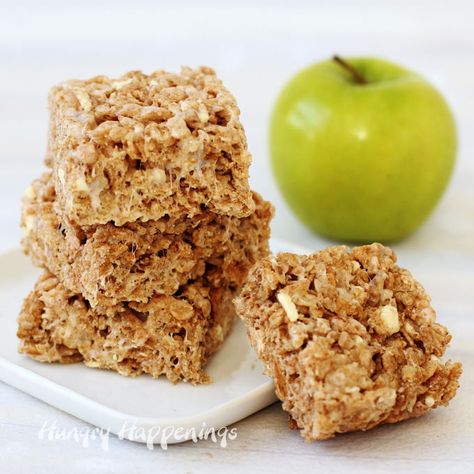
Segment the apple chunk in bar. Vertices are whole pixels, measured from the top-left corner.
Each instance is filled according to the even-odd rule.
[[[54,87],[49,96],[50,120],[48,148],[46,163],[53,169],[53,178],[62,213],[78,225],[102,224],[111,221],[120,226],[127,222],[156,220],[166,215],[185,215],[191,217],[206,209],[219,214],[238,217],[248,216],[255,209],[248,182],[248,169],[251,161],[236,101],[210,68],[202,67],[195,69],[183,67],[180,74],[158,71],[148,75],[137,71],[128,73],[117,79],[99,76],[86,80],[71,80]]]
[[[147,302],[154,294],[171,295],[190,280],[200,278],[206,271],[208,281],[214,286],[227,285],[236,289],[243,284],[248,271],[255,262],[269,253],[268,242],[270,231],[269,222],[273,214],[272,205],[253,192],[254,211],[247,217],[240,218],[203,211],[192,218],[182,217],[164,217],[156,221],[127,223],[117,228],[113,223],[85,226],[78,226],[56,212],[57,199],[50,173],[45,173],[42,177],[34,181],[23,197],[22,222],[24,237],[22,242],[25,253],[31,256],[35,264],[48,270],[55,275],[68,290],[82,294],[94,308],[99,305],[111,306],[123,301]]]
[[[267,373],[274,379],[277,394],[291,418],[290,425],[298,429],[306,440],[322,440],[344,432],[369,429],[384,423],[392,423],[422,415],[449,402],[455,395],[462,369],[460,362],[441,361],[451,337],[446,328],[436,322],[436,316],[426,292],[410,273],[396,264],[396,256],[390,249],[378,244],[350,248],[337,246],[306,256],[285,253],[263,259],[251,270],[248,280],[236,302],[237,313],[245,323],[251,343],[265,365]]]

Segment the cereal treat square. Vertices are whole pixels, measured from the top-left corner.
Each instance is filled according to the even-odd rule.
[[[158,71],[147,75],[137,71],[130,72],[117,79],[100,76],[85,80],[70,80],[53,88],[49,95],[50,123],[46,163],[52,168],[55,186],[62,209],[66,216],[79,225],[101,224],[112,221],[119,226],[127,222],[157,220],[166,215],[183,214],[191,217],[201,212],[204,208],[220,214],[239,217],[246,217],[255,209],[248,183],[248,170],[251,160],[247,147],[245,134],[239,118],[240,111],[234,98],[216,76],[214,70],[204,67],[193,69],[183,67],[180,74]]]
[[[322,440],[344,432],[369,429],[383,423],[392,423],[422,415],[441,405],[447,405],[457,391],[462,364],[440,361],[451,338],[446,328],[435,322],[435,312],[425,291],[408,271],[396,265],[396,255],[389,249],[377,243],[350,249],[344,246],[334,247],[306,256],[285,253],[263,259],[251,271],[248,280],[236,302],[237,313],[245,322],[251,343],[266,367],[266,371],[274,380],[278,397],[283,401],[283,408],[292,416],[290,425],[299,429],[306,440]]]
[[[249,217],[241,218],[224,216],[204,210],[193,218],[162,218],[156,221],[129,223],[117,228],[113,223],[81,227],[58,215],[55,190],[49,174],[45,174],[29,187],[23,199],[22,225],[24,232],[22,243],[26,254],[31,256],[35,264],[48,270],[55,275],[69,291],[82,294],[94,308],[98,305],[115,305],[122,301],[146,302],[155,294],[172,295],[189,280],[201,277],[206,270],[208,280],[215,286],[227,285],[235,289],[242,285],[250,268],[256,261],[269,253],[268,242],[270,233],[269,222],[273,213],[273,207],[254,192],[255,209]]]
[[[204,278],[184,286],[173,296],[156,295],[146,303],[136,303],[124,304],[101,311],[93,310],[84,298],[65,289],[55,276],[46,271],[39,279],[34,289],[25,300],[18,321],[19,351],[39,361],[66,363],[83,361],[87,366],[114,370],[125,376],[134,376],[143,373],[156,377],[164,375],[172,382],[183,380],[194,384],[210,382],[210,377],[204,372],[204,367],[211,354],[219,349],[230,330],[235,314],[232,298],[234,293],[227,288],[212,289]]]

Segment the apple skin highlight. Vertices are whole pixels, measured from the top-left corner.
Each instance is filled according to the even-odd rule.
[[[437,204],[448,184],[455,162],[457,143],[455,121],[448,105],[440,93],[420,75],[384,60],[373,58],[351,58],[344,60],[366,79],[366,85],[356,81],[349,71],[332,59],[308,67],[292,78],[279,95],[272,113],[270,128],[270,148],[272,167],[280,190],[291,208],[303,223],[315,232],[335,240],[351,242],[391,242],[399,240],[415,231],[427,218]]]

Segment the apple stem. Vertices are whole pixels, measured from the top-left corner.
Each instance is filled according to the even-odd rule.
[[[364,76],[354,67],[340,57],[336,55],[334,55],[332,59],[340,66],[351,74],[355,82],[362,85],[366,85],[368,83]]]

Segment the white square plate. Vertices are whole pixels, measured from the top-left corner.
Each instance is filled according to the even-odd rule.
[[[211,360],[207,368],[214,382],[208,385],[194,386],[184,383],[173,385],[164,378],[156,379],[143,375],[136,378],[127,378],[110,371],[89,368],[81,364],[64,365],[39,363],[17,352],[16,321],[23,299],[33,287],[35,280],[40,273],[18,249],[0,256],[0,380],[96,426],[135,441],[145,442],[150,440],[144,433],[153,433],[153,443],[162,443],[162,433],[166,433],[166,442],[170,444],[191,439],[193,430],[198,434],[204,427],[218,429],[241,419],[267,406],[276,400],[272,381],[262,374],[262,366],[247,342],[243,326],[239,320],[223,347]],[[286,251],[300,252],[304,251],[289,243],[271,240],[272,252]]]

